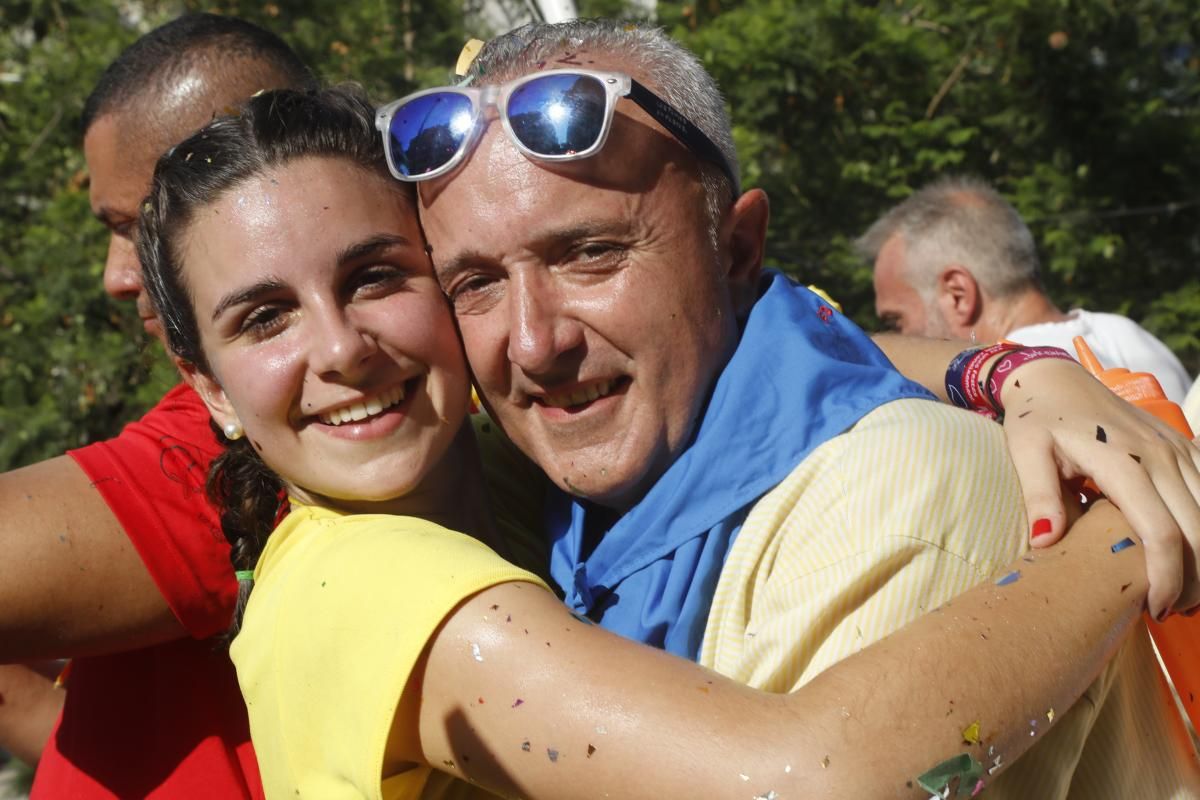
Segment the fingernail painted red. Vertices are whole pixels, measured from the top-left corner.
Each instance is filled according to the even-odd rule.
[[[1050,533],[1052,529],[1052,522],[1047,518],[1039,518],[1032,524],[1032,537],[1036,538]]]

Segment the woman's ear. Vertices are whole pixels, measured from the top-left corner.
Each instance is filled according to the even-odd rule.
[[[210,414],[219,427],[226,430],[231,425],[236,426],[237,431],[241,429],[240,420],[218,381],[191,362],[175,357],[173,360],[184,381],[198,394],[208,409]]]

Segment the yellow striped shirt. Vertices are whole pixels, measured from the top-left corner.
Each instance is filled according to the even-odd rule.
[[[1021,555],[1026,547],[1026,522],[1017,479],[1007,456],[1001,428],[975,415],[924,400],[899,400],[875,410],[846,433],[820,446],[753,508],[727,559],[714,598],[699,662],[743,683],[775,692],[792,691],[838,661],[986,579]],[[1101,677],[1025,756],[988,786],[986,797],[1122,800],[1200,797],[1196,759],[1155,661],[1144,627],[1139,626]]]

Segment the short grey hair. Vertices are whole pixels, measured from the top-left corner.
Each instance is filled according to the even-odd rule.
[[[874,262],[883,246],[896,234],[901,234],[905,245],[906,278],[913,289],[926,299],[932,294],[940,267],[953,262],[967,266],[984,291],[990,296],[1001,298],[1035,287],[1040,287],[1039,262],[1033,235],[1015,208],[988,184],[977,178],[965,176],[947,176],[924,187],[881,217],[855,243],[855,250],[869,262]]]
[[[627,70],[646,83],[661,97],[708,136],[728,162],[734,178],[733,185],[717,165],[698,159],[711,228],[710,235],[715,244],[717,227],[723,213],[740,193],[740,176],[729,118],[723,97],[715,81],[695,55],[660,29],[652,26],[610,19],[580,19],[559,23],[531,23],[488,41],[470,67],[469,74],[473,83],[500,83],[541,69],[547,61],[564,50],[590,49],[618,56],[628,64]]]

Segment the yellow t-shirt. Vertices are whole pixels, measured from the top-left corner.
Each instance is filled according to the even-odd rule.
[[[711,608],[699,662],[747,685],[775,692],[794,691],[830,666],[984,580],[1017,559],[1027,548],[1027,529],[1019,485],[998,426],[975,415],[925,400],[898,400],[871,412],[849,431],[819,446],[781,484],[755,504],[725,562]],[[1088,800],[1158,800],[1200,797],[1195,755],[1158,670],[1144,628],[1138,627],[1106,670],[1071,709],[1059,709],[1052,726],[1044,719],[1038,743],[994,782],[986,777],[986,797]],[[950,721],[965,729],[973,719]]]
[[[299,506],[275,529],[257,565],[255,584],[240,633],[230,649],[249,714],[251,729],[267,798],[346,798],[417,798],[431,770],[424,764],[394,775],[383,775],[385,750],[399,703],[413,669],[436,628],[461,601],[490,586],[509,581],[528,581],[545,586],[537,577],[506,562],[479,541],[421,519],[386,515],[345,515],[323,508]],[[391,742],[407,753],[419,753],[418,743]],[[416,714],[415,703],[399,712]]]

